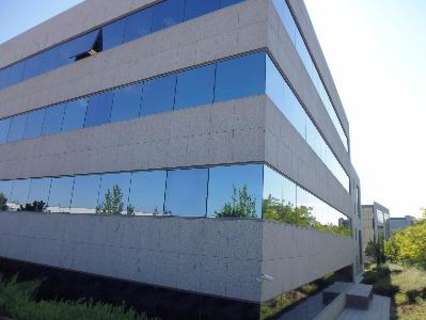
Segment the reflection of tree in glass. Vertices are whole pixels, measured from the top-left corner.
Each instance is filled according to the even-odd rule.
[[[7,202],[8,200],[3,193],[0,193],[0,211],[4,211],[8,210]]]
[[[39,212],[45,212],[47,205],[44,201],[35,201],[32,203],[28,203],[24,205],[20,205],[20,208],[17,210],[20,211]]]
[[[312,212],[313,208],[304,206],[298,207],[293,206],[290,202],[286,204],[280,202],[270,196],[263,201],[263,217],[267,220],[271,220],[283,223],[306,227],[310,227],[322,232],[327,232],[344,236],[351,236],[352,232],[350,225],[346,223],[343,223],[339,225],[324,225],[317,221]]]
[[[105,194],[103,203],[99,206],[96,209],[96,213],[104,215],[112,215],[121,214],[123,211],[124,207],[123,198],[123,194],[120,187],[118,185],[114,185],[112,189],[112,192],[109,188]]]
[[[254,197],[248,193],[247,185],[244,185],[242,188],[238,189],[233,185],[233,194],[230,202],[225,203],[225,204],[221,211],[216,211],[215,214],[217,218],[231,217],[240,218],[256,218],[256,203]]]

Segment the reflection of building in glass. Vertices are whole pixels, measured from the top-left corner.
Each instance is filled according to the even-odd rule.
[[[23,230],[29,230],[34,241],[20,245],[32,254],[28,257],[13,257],[53,266],[253,303],[258,305],[334,271],[350,267],[356,275],[362,270],[359,180],[350,160],[349,124],[302,1],[266,0],[225,0],[101,1],[87,0],[82,4],[1,46],[0,81],[0,190],[7,198],[10,212],[35,203],[44,203],[46,215],[1,215],[0,220],[25,218]],[[46,257],[41,254],[50,243],[45,239],[55,239],[55,246]],[[72,257],[70,266],[52,253],[64,251],[63,258]],[[10,242],[26,241],[23,236]]]
[[[402,217],[393,217],[389,219],[389,224],[390,236],[394,234],[394,233],[407,227],[414,224],[416,221],[415,217],[407,215],[408,216]]]
[[[389,223],[390,214],[388,209],[380,204],[375,202],[371,205],[362,205],[362,213],[363,235],[363,252],[364,252],[369,242],[376,242],[379,240],[379,236],[382,236],[384,240],[388,240],[390,236]]]

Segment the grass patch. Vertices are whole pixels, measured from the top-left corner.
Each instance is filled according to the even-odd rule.
[[[426,271],[418,269],[414,267],[405,267],[392,264],[388,264],[378,268],[372,266],[365,274],[363,283],[373,284],[374,293],[387,296],[392,298],[392,307],[391,318],[395,320],[426,320]]]
[[[86,320],[149,320],[145,315],[138,315],[134,310],[126,308],[124,305],[120,306],[116,306],[100,303],[95,303],[91,301],[35,301],[34,296],[41,283],[40,281],[17,282],[17,275],[8,281],[0,282],[0,310],[10,317],[16,320],[72,320],[77,319]]]

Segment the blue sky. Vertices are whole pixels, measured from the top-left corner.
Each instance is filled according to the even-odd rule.
[[[11,38],[61,12],[83,1],[81,0],[36,0],[38,1],[30,0],[1,0],[0,21],[0,44]]]
[[[390,0],[382,1],[360,0],[305,0],[319,39],[350,121],[352,148],[352,160],[361,178],[363,203],[377,201],[390,208],[392,215],[418,214],[421,207],[426,207],[426,194],[425,190],[426,174],[426,133],[424,128],[426,119],[426,23],[426,0]],[[2,0],[2,10],[0,10],[0,43],[1,43],[76,4],[82,0],[40,0],[36,1],[20,0]]]

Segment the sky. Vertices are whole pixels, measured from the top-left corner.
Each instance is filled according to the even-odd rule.
[[[426,113],[426,0],[383,0],[379,1],[363,0],[305,0],[311,18],[350,122],[352,161],[361,179],[362,203],[378,202],[391,209],[391,216],[419,215],[421,207],[426,207],[426,133],[425,129]]]
[[[365,205],[376,201],[389,208],[392,216],[419,215],[421,208],[426,207],[426,142],[426,133],[424,126],[426,119],[426,0],[383,0],[379,1],[365,0],[304,0],[309,12],[347,114],[350,126],[352,161],[361,179],[362,201]],[[81,2],[81,0],[40,0],[36,1],[20,0],[2,0],[2,10],[0,10],[0,43],[5,41],[72,6]]]

